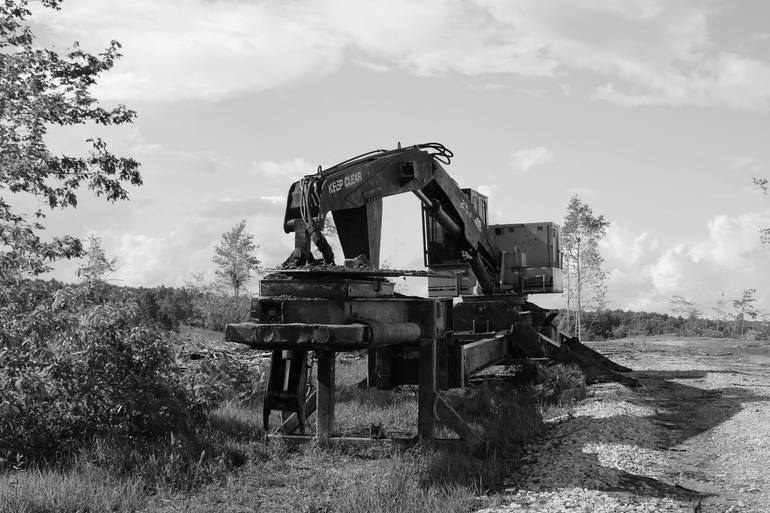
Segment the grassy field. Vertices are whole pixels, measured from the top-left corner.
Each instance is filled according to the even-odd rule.
[[[0,512],[38,513],[129,512],[301,511],[305,512],[404,511],[466,512],[489,503],[511,467],[517,465],[520,446],[542,431],[542,414],[544,405],[557,403],[563,398],[579,398],[586,390],[578,373],[558,367],[532,373],[532,379],[515,387],[509,383],[480,385],[453,392],[448,400],[486,441],[483,450],[471,453],[462,446],[439,449],[418,446],[403,452],[395,449],[350,451],[321,449],[312,445],[293,450],[276,441],[267,443],[261,424],[260,383],[265,380],[261,360],[237,347],[227,348],[219,333],[183,329],[181,341],[207,360],[228,351],[228,358],[244,358],[254,375],[254,394],[225,397],[192,432],[158,439],[100,438],[51,462],[43,462],[7,469],[0,477]],[[356,386],[366,373],[366,359],[341,357],[337,364],[336,432],[368,437],[371,426],[381,426],[390,434],[407,437],[417,433],[416,390],[410,387],[389,391],[365,390]],[[271,425],[278,426],[279,418],[275,415]],[[221,379],[226,383],[234,380],[227,375]]]

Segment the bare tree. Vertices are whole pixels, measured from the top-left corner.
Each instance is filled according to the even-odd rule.
[[[246,221],[242,220],[232,229],[222,235],[222,239],[219,245],[215,247],[215,255],[212,260],[219,268],[214,272],[218,278],[232,288],[234,297],[237,299],[242,288],[251,278],[253,272],[259,272],[260,262],[255,255],[256,246],[253,240],[255,236],[245,231]]]
[[[567,322],[569,326],[573,300],[575,300],[575,335],[581,338],[581,312],[587,307],[602,309],[606,304],[606,275],[601,268],[603,261],[598,245],[610,223],[601,215],[595,216],[591,208],[576,195],[570,199],[562,231],[562,246],[565,257],[565,268],[567,283]]]

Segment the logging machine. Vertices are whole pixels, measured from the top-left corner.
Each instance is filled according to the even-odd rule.
[[[440,391],[465,386],[469,378],[490,365],[513,364],[528,360],[579,364],[590,381],[614,380],[632,384],[633,379],[618,373],[628,371],[558,330],[555,321],[559,311],[540,308],[527,300],[530,294],[562,292],[563,265],[558,226],[550,222],[488,225],[488,198],[473,189],[461,188],[442,166],[448,165],[453,154],[438,142],[389,150],[375,150],[306,176],[290,186],[283,224],[284,231],[294,236],[295,248],[283,265],[260,282],[260,297],[252,302],[252,321],[227,326],[225,339],[272,351],[270,374],[264,402],[264,423],[267,430],[271,411],[282,411],[282,424],[275,433],[286,437],[298,430],[304,434],[307,418],[316,411],[316,438],[326,440],[336,439],[334,419],[334,363],[337,352],[365,350],[368,357],[367,386],[388,389],[405,384],[418,385],[418,432],[421,439],[433,440],[436,415],[467,440],[474,435],[441,396]],[[379,269],[383,197],[404,193],[413,193],[422,204],[423,249],[426,271]],[[428,278],[428,298],[396,294],[390,277],[423,276]],[[343,255],[338,259],[324,235],[324,223],[329,213],[333,218]],[[312,350],[318,361],[317,388],[312,389],[308,375],[308,353]]]

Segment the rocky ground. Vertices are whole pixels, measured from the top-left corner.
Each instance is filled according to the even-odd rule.
[[[528,448],[526,464],[510,480],[502,506],[485,509],[484,513],[577,511],[582,512],[770,512],[770,344],[728,339],[628,339],[590,345],[617,362],[633,368],[641,386],[633,389],[617,384],[593,385],[588,399],[549,421],[548,434]]]

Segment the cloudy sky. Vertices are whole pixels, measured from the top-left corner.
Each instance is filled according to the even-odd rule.
[[[280,229],[287,186],[298,177],[368,150],[431,141],[441,142],[457,154],[448,170],[460,184],[489,193],[492,222],[562,221],[569,198],[576,193],[612,223],[603,246],[611,307],[666,311],[672,294],[690,297],[708,312],[723,291],[730,297],[754,286],[770,310],[770,248],[760,245],[758,227],[770,224],[770,198],[753,188],[752,177],[769,175],[770,149],[770,4],[762,0],[476,0],[370,1],[366,0],[270,1],[234,0],[66,0],[60,13],[36,10],[34,28],[41,43],[65,49],[74,39],[95,52],[115,38],[123,44],[124,57],[96,89],[106,104],[124,103],[140,113],[133,126],[109,129],[104,135],[115,151],[141,159],[145,185],[131,192],[132,201],[114,206],[83,198],[79,209],[51,216],[48,225],[51,233],[97,234],[121,265],[114,278],[136,285],[182,285],[193,272],[210,272],[212,251],[221,234],[244,218],[260,245],[260,256],[267,266],[274,266],[288,254],[293,240]],[[412,196],[386,199],[383,254],[393,266],[418,268],[422,263],[419,203]],[[58,151],[78,152],[93,129],[52,130],[50,144]],[[56,277],[75,280],[72,264],[58,267]],[[561,298],[536,298],[542,304],[557,305]]]

